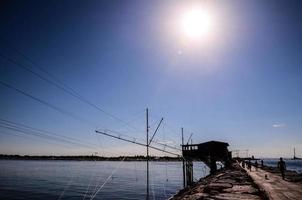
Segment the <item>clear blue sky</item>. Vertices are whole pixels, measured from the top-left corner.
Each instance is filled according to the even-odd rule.
[[[43,74],[17,52],[21,52],[89,100],[103,109],[126,122],[133,120],[130,124],[135,130],[99,111],[81,102],[16,65],[1,57],[0,62],[1,67],[0,80],[78,116],[85,120],[77,120],[56,111],[0,84],[0,118],[49,131],[62,135],[98,145],[100,154],[144,154],[144,149],[95,134],[95,128],[116,130],[133,137],[145,138],[144,125],[144,110],[147,106],[150,110],[151,129],[154,130],[157,121],[163,116],[165,123],[156,137],[160,141],[180,143],[180,127],[184,127],[186,139],[193,132],[193,142],[203,142],[209,140],[220,140],[229,142],[231,149],[249,149],[251,154],[258,156],[291,156],[295,146],[298,155],[302,156],[302,58],[301,54],[302,50],[302,4],[298,1],[203,1],[202,5],[215,17],[215,27],[202,40],[190,41],[183,38],[181,30],[175,28],[179,17],[186,8],[197,3],[185,1],[27,1],[1,1],[0,16],[0,53],[20,64],[28,66],[34,71]],[[85,149],[75,145],[63,146],[53,141],[20,134],[2,127],[0,131],[0,153],[15,154],[90,154],[96,150]]]

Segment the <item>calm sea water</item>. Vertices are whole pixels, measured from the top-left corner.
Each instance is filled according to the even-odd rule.
[[[91,161],[30,161],[8,160],[0,160],[0,199],[99,199],[145,199],[146,195],[146,162],[119,162],[99,161],[95,162]],[[150,199],[167,199],[182,188],[182,162],[150,162]],[[208,174],[209,170],[202,162],[194,163],[194,174],[196,180]],[[108,178],[117,167],[119,166],[111,178]],[[93,194],[98,191],[95,196]]]

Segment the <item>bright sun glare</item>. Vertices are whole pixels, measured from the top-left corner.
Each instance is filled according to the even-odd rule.
[[[200,9],[193,9],[188,11],[182,16],[181,23],[182,29],[185,35],[190,38],[195,39],[196,39],[200,38],[208,34],[211,28],[212,22],[211,18],[208,13]]]

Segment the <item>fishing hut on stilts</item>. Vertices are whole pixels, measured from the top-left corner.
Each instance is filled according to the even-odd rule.
[[[211,141],[207,142],[198,144],[190,144],[182,145],[183,165],[183,169],[184,187],[189,186],[193,184],[193,161],[201,161],[205,163],[210,169],[210,174],[214,174],[217,170],[217,166],[216,162],[219,161],[223,163],[225,167],[229,167],[231,160],[231,153],[228,149],[229,144],[224,142],[216,141]]]

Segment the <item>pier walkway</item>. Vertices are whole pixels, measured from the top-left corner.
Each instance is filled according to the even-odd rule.
[[[247,172],[258,186],[265,191],[270,200],[301,200],[302,198],[302,183],[288,182],[290,181],[283,180],[281,176],[268,172],[258,168],[256,172],[256,168],[252,166],[252,171],[250,171],[246,169]],[[266,180],[265,175],[267,175],[267,179]]]

